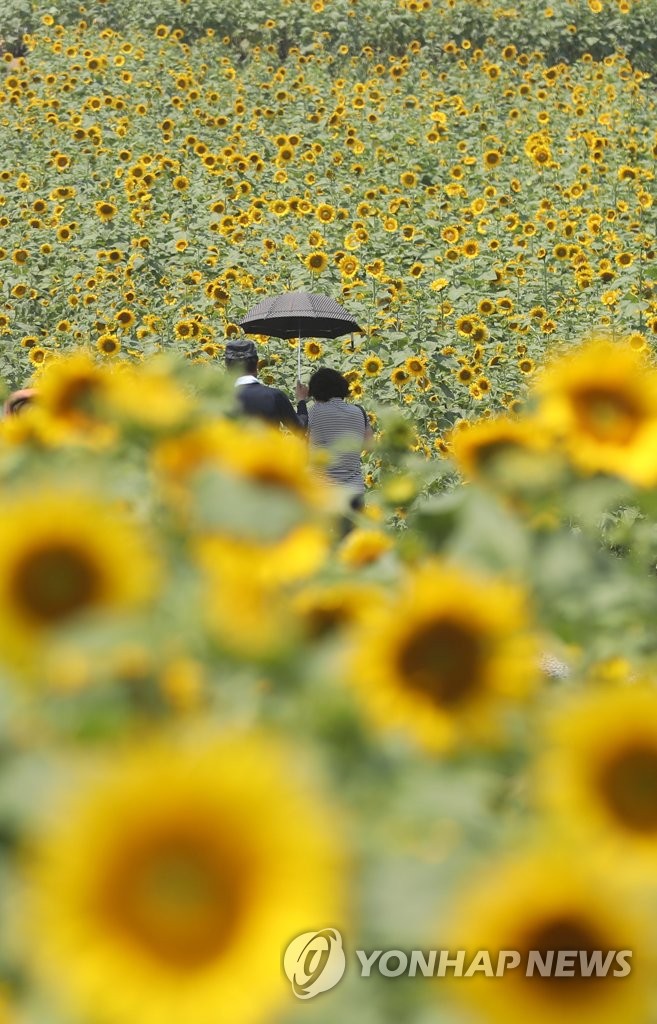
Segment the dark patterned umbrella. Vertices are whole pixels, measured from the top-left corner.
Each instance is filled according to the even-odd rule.
[[[239,325],[248,334],[260,334],[284,339],[317,337],[322,338],[336,338],[342,335],[361,330],[353,316],[335,300],[329,296],[301,291],[295,291],[264,299],[249,311]],[[299,343],[299,369],[301,364],[301,347]]]
[[[239,325],[246,333],[259,334],[286,339],[297,337],[335,338],[344,334],[361,330],[353,316],[335,300],[329,296],[301,291],[295,291],[264,299],[249,311]]]

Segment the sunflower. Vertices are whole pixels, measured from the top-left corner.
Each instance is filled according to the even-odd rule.
[[[112,203],[107,201],[100,201],[95,204],[95,210],[96,214],[102,223],[110,223],[115,216],[117,215],[118,211],[117,207]]]
[[[47,365],[39,384],[41,405],[51,421],[55,437],[71,435],[75,440],[102,441],[111,437],[111,430],[103,421],[102,417],[110,398],[113,382],[110,372],[95,361],[85,352],[81,351],[65,357],[59,357]],[[37,350],[31,348],[30,356]]]
[[[138,529],[108,503],[78,492],[39,490],[5,501],[0,516],[0,629],[4,651],[27,655],[34,640],[89,614],[121,612],[143,602],[153,593],[157,575],[155,563]]]
[[[49,355],[49,351],[37,345],[34,345],[29,348],[28,358],[31,364],[35,366],[39,366],[45,362]]]
[[[339,268],[340,266],[340,271],[343,277],[350,278],[354,277],[360,268],[359,260],[352,256],[346,256],[340,261]]]
[[[190,183],[189,179],[183,175],[178,175],[174,177],[172,183],[172,187],[177,191],[181,192],[185,192],[189,189]]]
[[[568,824],[574,835],[591,839],[612,865],[620,863],[652,871],[657,843],[657,691],[645,684],[625,685],[619,684],[607,689],[581,693],[565,701],[548,722],[545,749],[536,766],[536,785],[541,803],[555,814],[559,820]]]
[[[441,238],[449,244],[455,244],[458,240],[462,229],[458,226],[447,226],[441,230]]]
[[[192,337],[192,332],[191,321],[184,320],[174,324],[174,332],[177,338],[181,340],[185,340]]]
[[[384,260],[379,259],[376,259],[365,265],[365,270],[368,275],[375,278],[379,278],[383,275],[385,268]]]
[[[480,420],[469,425],[467,429],[454,430],[448,439],[455,461],[466,477],[495,481],[498,485],[504,482],[524,484],[534,476],[532,469],[537,465],[537,455],[542,456],[538,464],[545,467],[550,440],[533,422],[527,421],[520,422],[507,416],[499,416]]]
[[[310,791],[288,754],[262,737],[235,736],[177,744],[163,740],[116,755],[60,804],[60,813],[40,828],[28,868],[31,886],[31,959],[47,987],[78,1017],[93,1017],[101,1004],[107,1024],[132,1024],[137,1018],[157,1024],[200,1024],[224,1018],[229,1006],[231,1024],[252,1024],[269,1018],[292,998],[280,970],[280,954],[292,937],[316,922],[342,923],[342,861],[334,818],[317,794]]]
[[[374,585],[358,583],[351,581],[319,584],[312,583],[302,588],[295,596],[292,607],[295,615],[301,625],[302,632],[307,638],[315,641],[333,637],[337,634],[350,628],[367,614],[367,609],[372,607],[383,599],[382,591]]]
[[[325,252],[317,251],[305,256],[304,263],[307,269],[316,274],[322,273],[328,267],[328,258]]]
[[[362,528],[352,530],[341,544],[338,553],[339,562],[351,568],[360,568],[374,563],[394,548],[394,540],[390,535],[379,530]]]
[[[612,875],[595,870],[592,850],[576,851],[559,844],[553,836],[545,836],[544,851],[526,851],[468,877],[468,889],[453,908],[453,925],[447,925],[447,943],[450,948],[465,950],[465,963],[470,963],[476,950],[490,950],[495,967],[498,951],[518,951],[521,963],[495,979],[476,975],[455,982],[451,993],[475,1004],[491,1024],[530,1020],[536,1024],[616,1024],[621,1020],[634,1021],[645,1020],[645,999],[650,972],[644,957],[649,945],[646,920],[636,904],[630,903]],[[612,962],[606,975],[585,968],[598,950],[602,961],[610,956]],[[557,956],[571,956],[572,970],[555,977]],[[552,967],[552,976],[542,976],[536,962]],[[621,979],[613,975],[630,965],[630,973]],[[620,952],[631,953],[632,959],[616,959]],[[536,965],[530,972],[528,968],[532,959]],[[445,924],[440,942],[445,943]]]
[[[409,375],[407,371],[404,367],[396,367],[391,374],[391,379],[394,386],[401,389],[409,380]]]
[[[124,331],[130,330],[134,325],[136,321],[136,317],[132,311],[126,308],[122,308],[115,315],[115,319],[120,328]]]
[[[420,378],[426,373],[426,360],[417,356],[411,356],[406,359],[404,366],[411,377]]]
[[[328,534],[320,527],[310,523],[295,527],[266,543],[260,538],[254,540],[235,533],[218,533],[204,538],[196,545],[196,554],[205,582],[204,610],[209,631],[222,649],[242,657],[267,659],[289,648],[296,639],[290,626],[292,615],[284,586],[309,578],[319,570],[327,558],[329,547]]]
[[[641,354],[625,343],[615,343],[603,336],[592,340],[548,366],[538,381],[539,415],[546,426],[560,437],[573,463],[585,472],[607,472],[643,486],[650,486],[657,481],[657,372],[650,366]]]
[[[304,343],[304,352],[308,359],[315,361],[321,357],[324,351],[323,345],[319,342],[315,340],[309,340]]]
[[[112,378],[112,388],[107,400],[112,414],[122,421],[147,430],[168,430],[179,427],[187,421],[192,410],[190,398],[173,374],[166,372],[166,365],[154,360],[142,366],[126,368]]]
[[[629,346],[636,351],[645,351],[647,348],[647,340],[644,334],[640,332],[634,332],[627,336],[626,341]]]
[[[331,223],[335,218],[336,212],[334,207],[329,204],[323,203],[317,206],[315,210],[315,216],[323,224]]]
[[[501,162],[501,154],[496,150],[487,150],[484,154],[483,160],[485,168],[490,169],[497,167]]]
[[[281,217],[285,216],[290,210],[289,204],[285,200],[277,199],[270,204],[269,208],[276,216]]]
[[[456,320],[455,326],[458,333],[463,337],[470,337],[477,323],[476,319],[471,316],[463,315]]]
[[[487,327],[482,323],[476,323],[474,328],[470,336],[471,340],[477,345],[483,344],[489,337],[489,332]]]
[[[384,364],[378,356],[373,355],[366,358],[363,364],[363,371],[367,377],[376,377],[380,374]]]
[[[101,334],[96,342],[96,347],[104,356],[111,356],[117,354],[121,349],[121,343],[117,336],[113,334]]]
[[[540,168],[548,164],[551,160],[551,153],[549,148],[545,145],[538,145],[531,151],[531,158],[536,165]]]
[[[428,562],[408,575],[398,594],[384,607],[371,616],[357,638],[351,664],[351,676],[368,713],[379,728],[391,729],[402,728],[430,751],[444,750],[469,733],[481,738],[488,736],[503,703],[525,697],[534,679],[534,646],[530,636],[524,594],[509,585],[482,580],[437,562]]]
[[[156,452],[155,460],[157,469],[172,486],[193,485],[196,473],[216,470],[256,487],[261,500],[272,502],[295,499],[313,507],[321,504],[325,497],[325,491],[310,469],[307,449],[300,439],[257,424],[247,427],[225,420],[208,422],[178,437],[165,441]]]

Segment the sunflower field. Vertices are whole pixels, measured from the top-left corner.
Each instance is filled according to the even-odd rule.
[[[0,1024],[507,1024],[655,1024],[657,1017],[657,212],[655,204],[657,7],[655,0],[531,0],[506,9],[487,0],[164,0],[142,3],[6,0],[0,31],[0,397],[29,386],[36,399],[0,424]],[[341,370],[372,423],[376,445],[364,457],[366,505],[344,537],[339,497],[301,438],[237,418],[222,355],[247,311],[264,297],[299,288],[338,298],[363,328],[336,341],[257,338],[260,379],[291,393],[300,352],[304,378],[322,364]],[[324,966],[313,961],[299,990],[284,955],[293,939],[328,932],[341,933],[348,967],[340,983],[311,991]],[[486,970],[479,954],[580,958],[570,974]],[[403,970],[411,951],[461,951],[468,972]],[[361,973],[356,952],[396,951],[398,971]]]

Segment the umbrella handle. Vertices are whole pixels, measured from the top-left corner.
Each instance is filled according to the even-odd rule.
[[[298,346],[298,376],[297,378],[299,383],[301,383],[301,333],[299,333]]]

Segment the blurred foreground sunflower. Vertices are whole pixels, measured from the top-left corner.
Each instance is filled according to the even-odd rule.
[[[575,833],[595,842],[600,854],[629,870],[646,869],[656,882],[655,857],[657,850],[657,691],[647,685],[617,685],[572,696],[562,704],[550,721],[547,731],[546,748],[536,766],[536,782],[540,802]]]
[[[607,472],[643,486],[652,486],[657,480],[657,370],[629,344],[617,343],[603,336],[590,341],[574,352],[552,363],[543,373],[535,391],[539,400],[539,420],[560,438],[573,463],[586,473]]]
[[[284,753],[262,738],[234,737],[187,746],[164,741],[119,755],[67,800],[36,840],[28,866],[31,896],[26,933],[37,975],[74,1012],[113,1024],[199,1024],[230,1019],[231,1024],[262,1022],[290,995],[280,969],[281,954],[292,937],[312,926],[339,925],[342,908],[342,859],[333,818],[314,794],[306,790]]]
[[[544,479],[548,465],[557,460],[556,451],[550,452],[551,438],[531,419],[518,420],[507,415],[475,421],[466,428],[453,431],[448,438],[456,463],[466,477],[502,486],[513,484],[517,486],[527,486],[534,479]]]
[[[114,385],[115,378],[109,368],[100,364],[86,351],[80,350],[72,354],[60,357],[47,363],[40,375],[37,384],[40,406],[50,422],[50,429],[55,440],[72,441],[78,444],[93,444],[106,445],[114,439],[115,429],[104,418]]]
[[[375,608],[357,635],[349,672],[366,708],[377,726],[387,729],[403,729],[429,750],[442,751],[467,735],[483,739],[494,734],[495,719],[505,702],[526,698],[535,677],[535,648],[529,629],[529,618],[524,595],[513,586],[481,579],[437,562],[429,562],[408,576],[397,595],[386,605]]]
[[[29,495],[20,495],[6,501],[0,512],[0,633],[3,654],[21,658],[38,656],[40,642],[88,614],[114,614],[132,608],[148,599],[154,592],[158,576],[157,565],[144,538],[137,527],[108,503],[84,493],[34,489]]]
[[[531,1021],[536,1024],[616,1024],[620,1021],[647,1021],[645,999],[651,973],[646,961],[651,941],[649,926],[638,907],[614,882],[613,876],[596,874],[588,848],[579,859],[573,850],[556,845],[553,837],[545,837],[543,849],[522,854],[492,866],[477,878],[470,877],[467,892],[453,909],[453,926],[446,929],[449,948],[465,950],[466,965],[478,950],[490,951],[495,970],[498,951],[518,951],[520,963],[491,978],[479,972],[454,982],[453,995],[476,1004],[481,1020],[504,1024],[510,1020]],[[528,967],[531,952],[552,970],[544,977],[536,966],[530,974]],[[561,976],[555,974],[558,956],[569,958]],[[594,969],[598,955],[602,964],[608,959],[607,973]],[[629,951],[631,957],[618,960],[615,954]]]
[[[316,524],[300,524],[270,544],[223,534],[203,537],[196,545],[196,556],[202,571],[205,589],[203,605],[208,628],[222,646],[232,652],[253,658],[274,656],[295,641],[294,624],[285,587],[291,583],[309,578],[320,568],[328,555],[329,539],[326,531]]]

